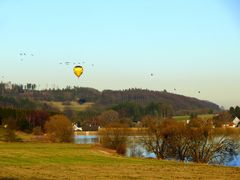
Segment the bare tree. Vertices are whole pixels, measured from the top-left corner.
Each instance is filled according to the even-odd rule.
[[[165,129],[164,131],[165,137],[168,137],[167,141],[169,145],[167,146],[169,147],[167,153],[168,151],[168,157],[173,158],[178,160],[183,161],[187,160],[189,157],[189,152],[191,143],[189,137],[189,132],[187,127],[185,123],[173,121],[169,121],[167,125],[165,122]]]
[[[198,123],[197,127],[190,127],[189,130],[190,147],[189,154],[193,162],[204,163],[218,163],[220,164],[228,160],[234,155],[238,152],[239,145],[237,141],[233,136],[227,135],[227,134],[223,132],[219,134],[214,133],[214,129],[211,121],[207,121],[199,120],[198,118]]]
[[[167,156],[168,145],[166,133],[165,135],[163,131],[164,129],[164,125],[165,123],[160,120],[162,119],[159,119],[155,118],[155,119],[151,121],[148,125],[147,135],[142,138],[142,141],[147,150],[154,153],[158,159],[165,159]]]
[[[113,122],[109,124],[105,128],[101,129],[100,133],[101,137],[101,144],[105,147],[116,150],[118,154],[125,154],[126,150],[127,142],[127,130],[126,128],[127,126],[118,122]]]
[[[227,161],[232,157],[237,154],[239,146],[238,139],[234,138],[232,135],[227,132],[215,133],[212,121],[209,121],[198,119],[191,120],[190,124],[186,125],[186,124],[177,122],[173,120],[162,120],[157,119],[149,121],[147,135],[143,137],[143,143],[148,151],[155,153],[156,157],[160,159],[172,158],[183,161],[187,160],[199,163],[217,163],[221,164]]]

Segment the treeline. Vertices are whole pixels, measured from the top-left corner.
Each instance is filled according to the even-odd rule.
[[[27,132],[32,132],[33,128],[38,127],[39,127],[42,129],[43,129],[45,122],[48,120],[49,116],[56,114],[55,112],[51,112],[39,110],[28,110],[20,109],[8,108],[4,108],[0,107],[0,126],[2,126],[7,125],[8,128],[12,130],[17,130]]]
[[[54,107],[49,105],[49,104],[42,102],[34,100],[32,100],[28,98],[19,97],[19,98],[8,96],[0,96],[0,107],[3,108],[21,109],[33,110],[51,111],[60,111]]]
[[[91,88],[72,87],[68,86],[67,87],[62,89],[56,88],[43,89],[43,90],[36,89],[36,84],[33,84],[29,83],[25,85],[9,84],[11,85],[9,85],[5,83],[1,83],[0,86],[0,96],[9,97],[22,98],[26,98],[43,101],[63,101],[61,102],[68,101],[75,101],[80,99],[84,99],[85,101],[92,102],[96,102],[101,96],[101,92],[95,89]]]
[[[238,117],[240,120],[240,107],[238,106],[237,105],[234,109],[234,107],[230,107],[229,112],[233,118]]]
[[[14,108],[31,109],[35,109],[39,106],[38,105],[35,101],[30,100],[26,98],[19,98],[17,99],[13,97],[8,97],[0,96],[0,107],[9,107]]]
[[[79,126],[83,127],[84,130],[97,130],[99,126],[101,127],[105,127],[112,123],[118,123],[123,124],[127,127],[146,127],[153,117],[161,119],[172,119],[173,115],[174,115],[174,111],[171,105],[160,103],[156,103],[152,102],[145,106],[142,106],[131,102],[127,102],[129,103],[124,103],[113,106],[111,108],[103,109],[91,108],[81,112],[74,112],[70,110],[64,111],[65,115],[69,117],[73,122],[77,122]],[[221,112],[217,115],[208,118],[214,127],[222,127],[224,124],[231,123],[236,116],[230,113],[231,109],[230,110]],[[191,114],[189,120],[198,118],[198,114]]]
[[[124,103],[113,106],[112,107],[105,110],[96,109],[92,108],[85,111],[79,112],[75,112],[68,110],[64,111],[65,115],[69,117],[72,121],[77,122],[79,126],[83,127],[84,130],[97,130],[99,126],[100,127],[104,127],[111,123],[119,123],[124,124],[128,127],[134,127],[138,126],[139,121],[140,121],[146,116],[153,116],[161,118],[168,118],[172,117],[173,113],[173,110],[171,106],[166,104],[160,103],[149,103],[148,105],[144,106],[139,105],[135,103],[127,102],[129,103]]]

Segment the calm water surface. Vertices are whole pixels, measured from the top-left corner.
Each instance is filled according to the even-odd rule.
[[[136,157],[156,158],[155,154],[147,151],[142,145],[138,143],[136,139],[140,138],[138,137],[131,137],[129,138],[131,143],[128,143],[128,147],[127,149],[126,156],[131,157],[135,156]],[[74,142],[77,144],[96,144],[100,142],[100,137],[99,137],[95,135],[76,135],[75,138]],[[239,155],[235,157],[234,158],[233,160],[225,164],[227,166],[229,166],[240,167],[240,152]]]

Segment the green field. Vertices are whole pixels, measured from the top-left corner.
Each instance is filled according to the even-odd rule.
[[[60,111],[64,111],[64,109],[68,108],[74,111],[83,111],[92,106],[94,104],[92,103],[85,103],[81,105],[79,103],[72,101],[71,101],[69,105],[66,105],[62,103],[64,102],[52,101],[50,102],[44,102],[46,103],[60,110]]]
[[[0,179],[239,179],[240,175],[240,168],[236,168],[216,166],[212,166],[197,164],[185,164],[172,161],[164,161],[153,159],[144,159],[128,158],[116,155],[97,146],[89,145],[61,144],[33,143],[0,143]]]
[[[190,119],[190,116],[186,115],[187,116],[175,116],[172,118],[178,121],[185,121]],[[198,118],[207,119],[205,120],[210,119],[212,118],[217,115],[214,114],[201,114],[203,115],[198,115]]]

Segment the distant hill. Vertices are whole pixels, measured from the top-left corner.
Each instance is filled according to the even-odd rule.
[[[204,110],[202,109],[216,111],[220,110],[218,105],[208,101],[205,101],[194,98],[176,94],[170,93],[166,91],[155,91],[144,89],[138,89],[116,90],[109,90],[99,91],[93,88],[88,88],[78,87],[54,90],[40,90],[42,91],[32,89],[30,90],[22,89],[23,86],[14,85],[12,90],[6,90],[2,89],[0,92],[0,96],[20,98],[28,98],[33,100],[46,101],[55,101],[62,102],[73,101],[77,101],[80,103],[90,102],[96,105],[105,107],[109,107],[118,104],[128,102],[133,102],[143,106],[147,105],[152,102],[167,104],[172,106],[175,111]],[[0,88],[4,88],[3,84]]]
[[[127,102],[134,102],[141,105],[145,105],[150,103],[153,102],[158,102],[171,105],[176,111],[179,110],[191,110],[206,109],[210,109],[216,111],[220,110],[219,106],[218,105],[208,101],[200,100],[195,98],[189,97],[184,96],[166,92],[167,91],[156,91],[137,89],[131,89],[127,90],[118,91],[108,90],[104,90],[98,103],[109,106],[113,104],[117,104]]]

